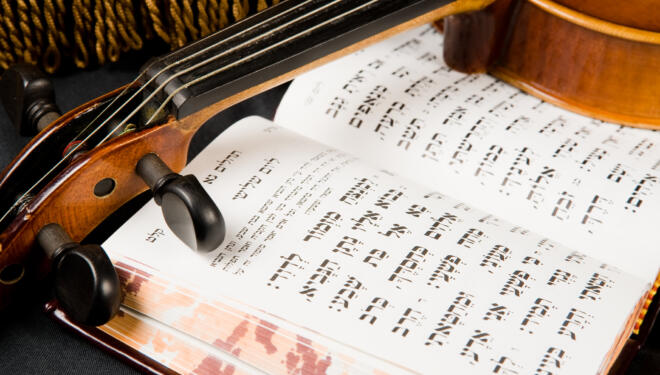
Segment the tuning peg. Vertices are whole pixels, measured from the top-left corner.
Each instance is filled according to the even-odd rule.
[[[55,103],[54,89],[50,80],[36,67],[30,64],[21,63],[12,66],[4,72],[0,81],[0,98],[5,109],[14,125],[22,136],[33,136],[43,129],[60,116],[60,111]]]
[[[195,176],[191,175],[182,176],[172,171],[157,155],[151,153],[142,157],[137,164],[136,172],[150,188],[154,195],[154,200],[161,206],[165,220],[172,231],[188,246],[192,249],[199,252],[209,252],[217,248],[225,238],[225,224],[221,212]]]
[[[110,260],[104,250],[98,245],[82,245],[73,241],[61,226],[55,223],[44,226],[38,233],[37,240],[40,245],[52,262],[55,284],[55,293],[60,306],[73,321],[84,324],[95,326],[105,324],[118,312],[121,297],[119,280],[116,272]]]

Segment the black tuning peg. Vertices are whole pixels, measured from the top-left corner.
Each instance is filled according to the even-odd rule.
[[[61,308],[74,322],[95,326],[105,324],[118,312],[121,296],[119,280],[113,265],[104,250],[99,245],[82,245],[73,241],[62,227],[57,224],[48,224],[41,229],[37,236],[37,240],[52,262],[52,270],[54,274],[55,294]]]
[[[157,155],[151,153],[142,157],[137,164],[136,172],[150,188],[154,195],[154,200],[161,206],[165,220],[172,231],[188,246],[192,249],[199,252],[209,252],[217,248],[225,238],[225,222],[219,209],[194,175],[182,176],[172,171]]]
[[[54,89],[51,82],[37,67],[24,63],[12,66],[4,72],[0,81],[0,98],[5,109],[13,123],[17,128],[20,134],[24,136],[33,136],[43,129],[60,116],[60,111],[55,103]]]

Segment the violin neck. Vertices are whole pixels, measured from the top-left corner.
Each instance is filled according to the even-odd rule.
[[[342,50],[364,39],[384,32],[394,27],[433,13],[452,0],[287,0],[238,23],[162,57],[150,64],[143,73],[142,82],[148,84],[148,91],[157,91],[158,104],[167,103],[167,110],[179,120],[222,100],[262,83],[284,75],[337,51]],[[474,8],[475,1],[468,0],[455,3],[471,3]]]

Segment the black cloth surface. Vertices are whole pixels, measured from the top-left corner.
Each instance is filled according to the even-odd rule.
[[[42,284],[31,289],[8,309],[0,313],[0,374],[34,374],[47,373],[70,374],[133,374],[137,371],[117,360],[53,321],[42,312],[43,303],[51,297],[46,284]],[[136,76],[140,65],[147,59],[146,55],[135,54],[122,62],[98,69],[63,73],[53,79],[56,88],[57,102],[61,110],[65,112],[87,101],[99,96],[128,82]],[[271,118],[286,87],[282,86],[228,109],[208,122],[193,139],[190,157],[198,152],[224,128],[243,117],[254,114]],[[656,327],[645,346],[636,357],[626,375],[649,374],[660,374],[660,330]],[[4,168],[29,140],[17,134],[6,115],[0,110],[0,168]],[[143,197],[128,207],[124,216],[137,209],[147,199]],[[111,229],[120,224],[121,216],[104,226]],[[97,234],[95,240],[101,240],[103,236]]]

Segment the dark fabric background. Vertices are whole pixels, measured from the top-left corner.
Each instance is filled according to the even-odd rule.
[[[37,374],[44,373],[77,374],[83,373],[98,374],[132,374],[137,372],[52,321],[41,310],[50,295],[47,284],[43,283],[31,289],[8,310],[0,313],[0,374]],[[146,54],[133,54],[120,63],[93,70],[60,73],[54,80],[58,104],[62,111],[68,111],[83,103],[132,80],[137,74],[139,67],[147,58]],[[235,121],[248,115],[257,114],[271,118],[286,87],[282,86],[236,106],[215,117],[195,136],[191,150],[191,155],[196,153],[222,130]],[[660,374],[660,329],[656,328],[643,350],[636,357],[627,374]],[[30,139],[18,136],[4,112],[0,109],[0,169],[5,167]],[[99,241],[123,220],[121,216],[125,216],[138,208],[147,199],[143,197],[130,205],[120,217],[115,218],[94,236],[93,240]]]

